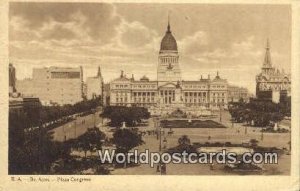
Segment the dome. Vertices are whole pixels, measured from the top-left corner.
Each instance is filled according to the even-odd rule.
[[[141,81],[149,81],[149,78],[144,75],[140,80]]]
[[[177,49],[177,43],[174,37],[171,32],[169,23],[168,26],[166,33],[161,42],[160,52],[163,51],[177,51],[175,52],[179,51]]]

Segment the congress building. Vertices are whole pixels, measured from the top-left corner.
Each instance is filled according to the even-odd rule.
[[[160,49],[158,56],[157,77],[157,81],[152,81],[145,76],[138,80],[134,79],[134,76],[128,78],[122,70],[120,77],[110,82],[110,105],[117,106],[140,106],[148,108],[152,114],[167,114],[177,109],[195,115],[208,115],[212,109],[227,108],[227,89],[228,85],[227,80],[221,78],[217,72],[214,78],[209,77],[205,78],[199,76],[200,80],[193,81],[183,80],[181,75],[180,62],[180,58],[176,40],[172,34],[169,22],[168,24],[167,30],[161,42]]]

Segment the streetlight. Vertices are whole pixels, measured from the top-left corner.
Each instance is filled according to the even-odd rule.
[[[93,115],[93,119],[94,129],[96,126],[96,118],[95,117],[96,113],[96,109],[92,109]]]
[[[76,119],[74,122],[74,131],[75,137],[74,137],[75,139],[77,135],[76,128]]]
[[[164,130],[161,126],[160,123],[160,119],[158,119],[159,136],[159,152],[161,156],[162,154],[162,132],[164,132]],[[162,163],[162,162],[160,159],[159,166],[160,174],[163,175],[167,174],[166,173],[166,164]],[[164,144],[163,147],[165,150],[167,146],[167,141],[166,137],[164,137],[163,144]]]
[[[65,129],[65,125],[63,125],[63,129],[64,139],[64,143],[66,140],[66,134]]]
[[[261,132],[261,140],[262,142],[264,137],[263,136],[263,131],[264,129],[262,127]]]
[[[220,122],[222,122],[222,115],[221,108],[221,104],[219,102],[219,106],[220,116]]]

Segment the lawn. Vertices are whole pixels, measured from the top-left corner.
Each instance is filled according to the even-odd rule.
[[[190,120],[192,121],[184,120],[162,120],[161,123],[162,127],[165,128],[226,128],[225,126],[221,124],[211,120]]]

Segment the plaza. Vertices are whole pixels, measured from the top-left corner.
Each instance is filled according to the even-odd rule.
[[[178,139],[183,135],[187,135],[191,142],[191,144],[203,143],[222,143],[229,142],[232,144],[236,144],[249,143],[249,140],[254,139],[258,140],[258,145],[265,147],[275,147],[279,149],[289,149],[290,133],[261,133],[260,128],[245,126],[240,123],[236,123],[232,124],[230,114],[226,111],[222,111],[222,119],[218,116],[213,119],[215,123],[219,123],[225,126],[227,128],[188,128],[184,127],[180,128],[172,128],[173,133],[168,135],[169,128],[163,128],[164,133],[161,138],[166,140],[165,146],[167,147],[162,150],[164,152],[169,148],[176,147],[178,144]],[[112,134],[111,129],[114,128],[107,125],[107,119],[103,119],[97,115],[92,114],[84,117],[78,118],[76,122],[78,123],[75,135],[75,130],[74,121],[61,127],[54,129],[54,140],[63,141],[63,137],[66,135],[67,139],[74,138],[84,133],[88,127],[92,127],[95,122],[100,131],[104,132],[108,138],[112,138]],[[214,170],[211,170],[210,164],[185,164],[167,164],[167,175],[238,175],[239,173],[225,171],[222,164],[214,164]],[[270,175],[274,174],[287,175],[290,173],[290,155],[285,154],[279,155],[278,164],[263,164],[262,166],[265,170],[256,174]],[[113,175],[160,175],[160,173],[156,171],[156,168],[151,168],[149,164],[141,164],[134,166],[129,166],[125,168],[116,168],[109,173]],[[145,134],[142,138],[145,143],[135,148],[140,152],[144,152],[146,149],[150,152],[159,152],[159,140],[155,134]],[[147,126],[137,126],[139,132],[156,131],[155,120],[157,118],[151,118],[146,121]],[[97,152],[87,154],[98,158]],[[85,121],[85,124],[80,124],[80,122]]]

